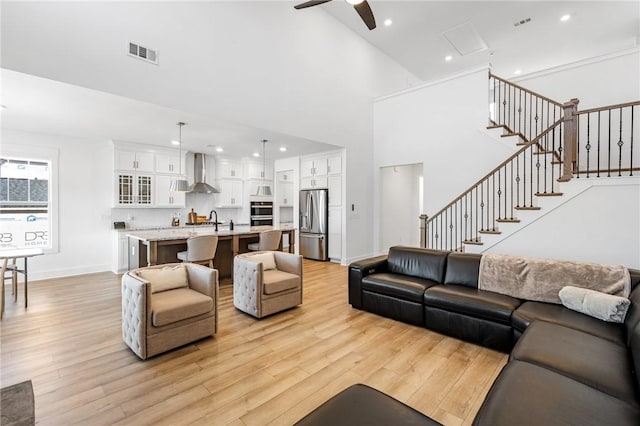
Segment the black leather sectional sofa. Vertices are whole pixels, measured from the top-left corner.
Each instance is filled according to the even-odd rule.
[[[478,277],[481,255],[450,252],[408,247],[392,247],[387,255],[352,263],[349,269],[349,302],[353,307],[430,329],[451,336],[505,352],[510,354],[509,361],[494,383],[474,421],[476,425],[564,424],[587,425],[640,425],[640,378],[637,374],[640,364],[640,271],[631,270],[631,304],[623,324],[606,322],[568,309],[560,305],[522,300],[478,289]]]

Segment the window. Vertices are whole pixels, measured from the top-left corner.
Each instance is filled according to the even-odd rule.
[[[45,249],[54,249],[52,242],[53,231],[52,226],[53,221],[51,193],[52,173],[52,161],[37,159],[11,158],[3,155],[0,159],[0,222],[2,226],[0,230],[0,247],[11,247],[22,248],[37,247]]]

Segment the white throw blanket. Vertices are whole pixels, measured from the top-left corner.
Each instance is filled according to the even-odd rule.
[[[600,292],[625,297],[629,297],[631,281],[628,269],[622,265],[608,265],[568,261],[561,261],[490,254],[483,254],[480,264],[478,288],[526,300],[560,304],[559,291],[566,286],[571,286],[591,289]]]

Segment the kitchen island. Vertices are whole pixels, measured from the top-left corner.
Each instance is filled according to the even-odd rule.
[[[295,228],[289,227],[256,226],[252,227],[246,226],[239,226],[232,230],[223,230],[215,231],[213,227],[183,227],[172,229],[166,229],[135,231],[127,234],[129,241],[129,269],[134,269],[141,266],[150,266],[158,264],[178,262],[177,253],[186,250],[186,240],[192,236],[213,235],[218,235],[218,245],[214,261],[214,267],[219,270],[220,279],[231,278],[233,270],[233,259],[237,254],[249,251],[246,245],[258,241],[260,232],[273,229],[281,229],[283,237],[287,235],[289,244],[288,251],[292,254],[295,250]],[[281,240],[280,249],[284,246]]]

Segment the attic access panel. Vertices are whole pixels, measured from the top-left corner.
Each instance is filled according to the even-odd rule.
[[[461,56],[469,55],[470,54],[483,51],[488,49],[488,47],[482,38],[471,23],[466,23],[448,30],[442,33],[444,37]]]

